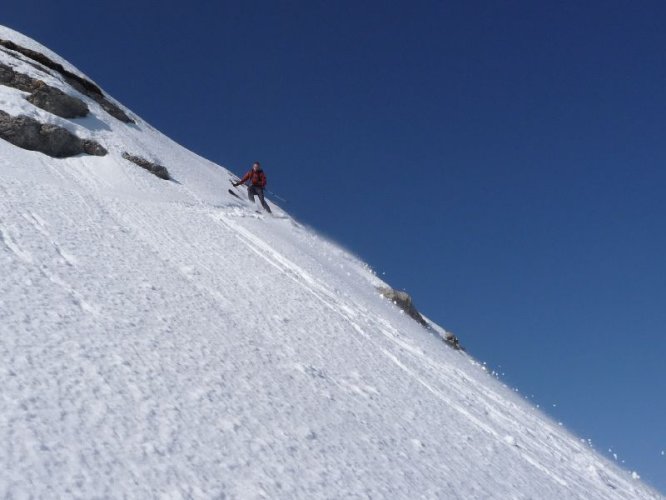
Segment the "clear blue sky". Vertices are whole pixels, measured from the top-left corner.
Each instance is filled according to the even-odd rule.
[[[662,1],[418,1],[414,2],[300,1],[189,2],[4,0],[0,22],[46,44],[96,80],[104,89],[169,136],[198,153],[241,173],[256,159],[263,162],[271,188],[290,201],[286,209],[364,258],[395,287],[409,290],[422,312],[457,334],[472,354],[503,374],[504,379],[606,455],[609,447],[649,482],[666,491],[666,294],[666,4]]]

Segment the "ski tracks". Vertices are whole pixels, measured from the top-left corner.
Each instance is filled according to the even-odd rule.
[[[75,304],[85,312],[94,316],[99,314],[98,308],[93,304],[87,301],[74,285],[69,283],[63,276],[69,272],[65,268],[74,268],[77,264],[77,259],[58,242],[56,237],[49,232],[48,224],[42,216],[34,208],[22,206],[14,203],[7,203],[3,210],[5,214],[11,216],[13,220],[24,220],[26,224],[21,226],[11,225],[0,219],[0,242],[14,257],[18,265],[24,268],[24,273],[36,273],[61,289],[71,300]],[[14,266],[15,273],[20,271]]]
[[[210,215],[229,227],[238,238],[244,242],[248,249],[263,259],[277,270],[308,290],[325,307],[342,316],[358,335],[373,346],[373,351],[382,353],[411,378],[442,401],[446,406],[464,415],[465,419],[491,438],[509,453],[515,453],[531,467],[553,482],[555,488],[567,490],[571,480],[556,473],[556,463],[550,467],[538,461],[539,450],[530,448],[560,446],[572,440],[558,437],[564,431],[551,424],[547,435],[537,436],[529,431],[529,427],[539,428],[538,421],[544,417],[520,401],[504,398],[488,388],[487,379],[484,383],[466,377],[454,365],[434,360],[423,351],[408,342],[390,322],[360,304],[347,301],[321,280],[316,278],[302,267],[278,251],[228,214],[218,214]],[[377,390],[342,381],[352,390],[363,396],[378,396]],[[446,394],[456,394],[456,384],[463,384],[466,388],[461,394],[470,394],[469,386],[474,388],[475,401],[470,401],[467,396],[456,399]],[[496,422],[498,427],[508,430],[502,435],[485,422],[489,417]],[[362,318],[368,318],[367,324],[380,325],[370,329],[366,328],[358,321]],[[390,344],[382,346],[376,333],[380,333]],[[518,420],[528,427],[516,428],[516,413],[520,414]],[[525,439],[516,441],[515,437],[526,433],[531,435]],[[448,381],[446,389],[436,387],[444,380]],[[489,377],[485,372],[480,372],[479,377]],[[622,481],[621,477],[614,477],[614,481]],[[316,370],[311,366],[304,371]]]
[[[112,317],[111,302],[96,306],[88,297],[103,297],[99,290],[87,290],[92,281],[74,277],[86,274],[85,259],[72,250],[80,246],[101,252],[93,262],[120,249],[152,254],[153,267],[134,271],[148,281],[130,295],[137,303],[121,302],[128,318],[148,318],[153,293],[163,309],[165,304],[155,272],[176,275],[200,294],[184,302],[206,315],[217,309],[216,318],[232,326],[237,317],[232,308],[253,308],[252,299],[266,284],[255,281],[247,282],[241,266],[254,261],[243,256],[249,251],[266,264],[263,279],[292,283],[291,288],[314,296],[320,305],[333,313],[353,336],[335,340],[355,344],[357,361],[383,355],[406,376],[399,390],[419,387],[435,396],[445,407],[464,416],[464,428],[449,431],[455,448],[467,445],[459,438],[476,439],[486,435],[495,445],[485,452],[499,461],[506,454],[516,454],[552,486],[551,491],[567,491],[569,478],[557,473],[558,466],[538,459],[534,447],[562,447],[571,442],[555,427],[545,436],[520,439],[538,419],[527,406],[495,393],[486,383],[468,376],[457,365],[469,361],[432,338],[430,344],[411,341],[412,336],[431,336],[399,314],[393,322],[382,316],[389,307],[372,291],[369,280],[367,295],[357,294],[356,300],[338,290],[346,288],[330,273],[320,268],[316,257],[301,262],[298,254],[281,249],[282,240],[272,238],[288,227],[238,205],[220,206],[140,203],[133,200],[95,199],[76,193],[69,202],[70,214],[49,214],[45,206],[10,204],[11,220],[23,220],[24,226],[12,225],[0,217],[0,253],[15,269],[15,283],[34,275],[57,287],[100,328],[123,325]],[[195,368],[198,359],[195,350],[226,349],[211,336],[195,341],[181,337],[160,341],[161,352],[140,357],[131,344],[105,347],[108,359],[98,366],[78,359],[77,364],[90,372],[78,377],[94,384],[94,392],[82,399],[73,386],[63,396],[63,418],[83,420],[67,427],[76,428],[86,423],[85,433],[111,432],[108,422],[115,421],[114,431],[127,435],[131,453],[106,444],[114,439],[107,433],[82,455],[82,460],[94,460],[100,453],[107,459],[115,453],[153,457],[200,445],[179,437],[185,426],[180,410],[191,397],[195,408],[206,408],[222,422],[227,422],[236,442],[260,447],[284,445],[274,439],[271,445],[245,433],[266,424],[252,412],[237,408],[236,415],[219,404],[231,404],[215,386],[221,382],[192,383],[193,391],[174,374],[159,372],[161,358],[187,364],[191,373],[206,375],[205,367]],[[299,304],[287,304],[245,320],[257,322],[238,330],[257,332],[258,339],[242,338],[228,351],[247,356],[246,360],[226,360],[230,372],[242,371],[245,377],[262,377],[246,364],[251,360],[283,366],[285,380],[298,373],[292,384],[314,384],[324,401],[334,401],[336,389],[367,400],[368,420],[379,430],[378,413],[393,404],[385,380],[392,380],[387,371],[372,381],[371,371],[343,373],[352,364],[324,359],[328,352],[308,352],[291,348],[306,331],[284,327]],[[415,421],[419,415],[437,423],[437,416],[412,413],[400,425],[415,426],[411,444],[400,452],[405,455],[431,453],[427,435]],[[335,428],[335,420],[294,430],[294,439],[308,443],[299,454],[316,449],[319,434]],[[130,342],[151,344],[162,331],[174,334],[168,322],[153,318],[149,326],[127,325],[133,333],[140,328],[143,334]],[[8,427],[10,435],[27,434],[36,446],[53,446],[45,429]],[[90,226],[89,234],[75,236],[91,239],[85,245],[65,240],[67,231],[55,233],[56,220],[65,227]],[[589,472],[589,480],[616,486],[622,479]],[[284,396],[265,401],[272,418],[281,416],[275,409]],[[34,462],[26,450],[15,449],[7,456],[20,457],[22,463]],[[421,460],[430,477],[439,477],[443,472],[434,464]],[[202,333],[213,317],[201,318],[191,332]],[[130,381],[135,377],[161,397],[148,394]],[[88,407],[69,412],[65,406],[85,400]],[[247,385],[247,393],[257,389],[248,380],[234,380],[235,385]],[[84,349],[69,340],[67,356]],[[206,420],[206,412],[197,410],[185,413]],[[423,349],[425,345],[436,346],[437,359]],[[226,296],[236,293],[244,299],[231,302]],[[127,258],[123,270],[140,260]],[[104,394],[113,386],[123,391],[116,394]],[[261,333],[263,328],[274,332],[275,339]],[[198,318],[197,310],[189,310],[186,316]],[[8,366],[23,366],[17,357]],[[86,217],[85,224],[67,218]],[[128,356],[127,348],[133,348],[138,356]],[[319,350],[331,339],[322,337]],[[141,426],[133,439],[132,426]],[[515,416],[526,428],[517,428]],[[342,332],[335,326],[328,335]],[[310,358],[295,361],[296,354]],[[402,333],[403,328],[410,329],[410,336]],[[74,375],[62,380],[78,381]],[[123,411],[131,407],[135,409],[123,416]],[[96,272],[117,272],[110,268]],[[381,443],[372,448],[381,452]],[[370,433],[366,439],[379,439]],[[208,218],[208,225],[198,223]],[[231,334],[224,341],[233,342]],[[179,332],[190,332],[181,326]],[[586,461],[580,467],[591,467]]]
[[[28,264],[32,264],[33,260],[32,255],[25,251],[19,246],[11,235],[9,229],[2,227],[4,221],[0,220],[0,242],[3,243],[7,250],[8,250],[17,258],[21,261]]]

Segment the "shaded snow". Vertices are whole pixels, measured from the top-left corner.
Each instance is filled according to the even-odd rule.
[[[87,98],[93,117],[71,122],[54,117],[24,101],[19,92],[0,86],[0,108],[63,124],[109,148],[108,157],[56,160],[0,142],[0,387],[0,498],[79,498],[553,498],[616,499],[661,497],[609,462],[488,375],[471,357],[452,350],[380,297],[374,288],[382,282],[362,262],[298,224],[276,207],[279,218],[269,217],[228,194],[228,171],[183,149],[138,119],[135,127],[117,122]],[[164,163],[178,182],[165,182],[121,159],[124,150]],[[46,51],[3,28],[0,36]],[[0,51],[0,61],[12,60]]]

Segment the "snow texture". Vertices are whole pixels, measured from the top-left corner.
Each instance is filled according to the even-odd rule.
[[[0,109],[64,126],[81,137],[96,140],[110,151],[106,158],[80,156],[59,160],[0,141],[0,387],[0,498],[144,498],[245,499],[395,498],[600,499],[661,498],[659,494],[585,445],[489,375],[473,358],[451,349],[380,296],[375,287],[383,285],[366,264],[292,219],[274,204],[274,218],[228,193],[230,172],[189,152],[138,119],[135,125],[124,124],[106,114],[97,103],[67,86],[58,75],[46,73],[2,50],[0,61],[84,100],[92,112],[89,117],[67,121],[31,105],[20,91],[0,85]],[[164,181],[122,159],[123,150],[165,165],[175,181]],[[45,53],[76,73],[73,67],[42,46],[4,27],[0,36]]]

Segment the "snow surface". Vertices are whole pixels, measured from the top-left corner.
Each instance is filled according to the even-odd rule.
[[[378,295],[375,287],[382,284],[366,264],[287,216],[278,206],[272,218],[228,194],[230,172],[186,150],[138,119],[136,125],[126,125],[109,116],[94,102],[70,89],[56,74],[46,75],[0,50],[0,61],[85,99],[93,116],[69,122],[34,107],[15,89],[0,86],[0,109],[64,126],[107,147],[109,156],[58,160],[0,141],[0,442],[0,498],[390,498],[605,499],[661,498],[659,494],[585,445],[489,375],[470,356],[454,351]],[[121,158],[123,150],[166,165],[176,182],[165,182]],[[3,27],[0,36],[56,57],[37,43]]]

